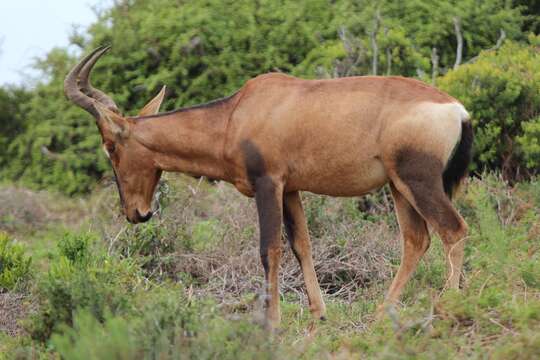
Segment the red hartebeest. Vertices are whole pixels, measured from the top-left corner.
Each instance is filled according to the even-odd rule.
[[[304,80],[282,74],[265,74],[250,80],[232,96],[205,104],[158,114],[164,90],[135,117],[123,117],[112,99],[91,86],[88,78],[94,63],[108,48],[95,50],[74,67],[64,81],[67,98],[95,116],[104,146],[113,167],[124,212],[131,223],[147,221],[152,215],[151,202],[162,171],[176,171],[223,180],[233,184],[244,195],[255,197],[260,224],[260,254],[266,277],[268,296],[266,315],[269,327],[276,327],[280,322],[278,276],[281,253],[281,227],[284,222],[288,239],[303,271],[311,313],[317,318],[325,318],[325,308],[312,261],[310,240],[299,191],[338,196],[360,196],[389,182],[403,239],[402,262],[386,297],[389,303],[397,302],[404,286],[431,242],[426,224],[431,225],[443,241],[449,267],[448,285],[458,289],[463,259],[463,240],[467,233],[467,225],[452,205],[450,199],[453,190],[465,176],[471,153],[472,129],[467,112],[458,101],[446,94],[419,81],[400,77],[354,77],[326,80]]]

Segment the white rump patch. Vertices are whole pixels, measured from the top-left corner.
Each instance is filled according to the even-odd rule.
[[[468,121],[470,119],[470,115],[465,108],[461,103],[455,103],[459,110],[461,118],[461,121],[464,122]]]
[[[469,115],[461,103],[436,103],[424,102],[415,106],[414,111],[404,118],[408,125],[408,133],[412,143],[419,149],[423,149],[432,154],[439,156],[442,161],[445,163],[452,153],[461,136],[462,122],[468,121]]]

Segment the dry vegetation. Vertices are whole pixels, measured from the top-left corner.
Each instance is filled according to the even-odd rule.
[[[538,270],[540,189],[536,181],[509,188],[500,178],[488,176],[482,181],[474,179],[456,201],[471,226],[462,294],[444,291],[444,261],[439,240],[434,239],[432,247],[405,293],[401,311],[388,313],[386,321],[375,323],[373,315],[399,263],[400,247],[398,230],[388,194],[383,191],[363,199],[340,199],[304,194],[304,203],[312,237],[315,265],[329,308],[329,321],[321,324],[311,324],[300,270],[287,245],[281,269],[281,288],[284,323],[282,333],[270,341],[256,324],[261,319],[263,274],[259,259],[256,212],[252,200],[240,196],[230,185],[171,175],[161,185],[159,191],[161,210],[152,222],[137,226],[128,225],[119,213],[115,186],[104,182],[89,198],[67,199],[10,187],[0,191],[0,201],[9,205],[2,210],[2,228],[17,242],[24,243],[33,257],[33,267],[41,270],[24,287],[3,293],[0,314],[6,314],[1,325],[5,333],[0,349],[16,349],[22,358],[31,357],[27,351],[52,354],[57,351],[67,358],[76,358],[67,348],[91,358],[101,358],[121,345],[112,341],[100,356],[86,352],[85,342],[107,341],[112,335],[125,337],[126,353],[155,354],[173,353],[180,348],[189,352],[191,358],[249,358],[267,345],[273,349],[270,357],[341,358],[364,356],[376,358],[424,358],[481,357],[528,358],[540,352],[540,287]],[[149,331],[144,321],[152,321],[160,326]],[[56,314],[53,309],[69,309],[68,314]],[[27,309],[35,309],[29,320],[18,321],[29,317]],[[62,322],[77,325],[70,331]],[[170,340],[154,343],[166,334]],[[95,315],[83,315],[87,308]],[[217,345],[220,336],[227,338]]]

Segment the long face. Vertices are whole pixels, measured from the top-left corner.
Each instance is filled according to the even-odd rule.
[[[155,209],[152,209],[153,197],[162,172],[154,163],[151,151],[147,149],[135,140],[129,137],[125,138],[117,138],[105,135],[103,137],[103,148],[111,163],[114,172],[123,211],[128,221],[132,223],[137,223],[144,222],[150,219]]]
[[[101,47],[92,52],[73,68],[66,78],[64,84],[66,96],[73,102],[92,114],[95,118],[103,140],[103,148],[111,162],[115,175],[123,210],[129,222],[134,223],[144,222],[150,219],[153,213],[152,204],[153,196],[161,175],[161,171],[155,162],[153,152],[137,141],[133,133],[136,125],[134,121],[123,117],[112,99],[102,92],[92,87],[88,79],[93,66],[101,55],[109,49]],[[140,111],[139,115],[148,115],[157,113],[164,97],[165,91],[165,86],[157,96],[153,99]]]

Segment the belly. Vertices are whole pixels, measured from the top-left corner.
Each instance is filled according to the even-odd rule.
[[[382,162],[377,157],[362,161],[352,161],[340,162],[339,159],[316,167],[304,166],[302,171],[292,172],[289,176],[285,185],[285,191],[309,191],[318,194],[334,196],[359,196],[368,193],[381,187],[388,181],[388,177]]]

